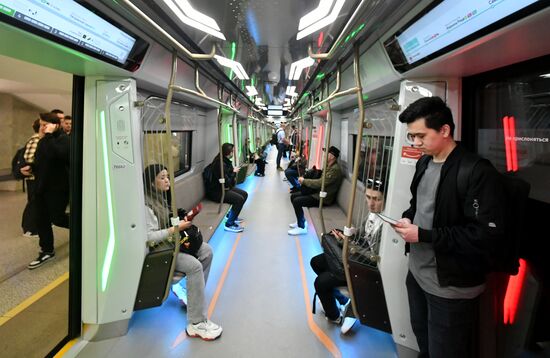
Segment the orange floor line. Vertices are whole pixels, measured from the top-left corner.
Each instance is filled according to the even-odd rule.
[[[224,284],[227,274],[231,265],[232,260],[238,244],[241,238],[241,234],[239,233],[235,242],[233,246],[225,266],[221,277],[219,281],[215,292],[212,298],[209,306],[207,316],[209,320],[215,307],[222,288]],[[181,344],[187,337],[185,330],[180,332],[175,340],[172,345],[172,348],[174,348]]]
[[[227,275],[232,262],[233,257],[239,242],[242,234],[239,233],[235,242],[232,249],[225,266],[220,280],[218,283],[216,290],[212,298],[209,306],[207,316],[210,320],[215,307],[219,296],[224,284]]]
[[[327,349],[334,357],[342,358],[341,352],[331,339],[319,328],[313,319],[312,311],[309,292],[306,277],[303,261],[302,253],[298,238],[295,236],[295,241],[297,249],[300,268],[301,278],[303,289],[308,325],[311,331],[316,335],[319,340]]]

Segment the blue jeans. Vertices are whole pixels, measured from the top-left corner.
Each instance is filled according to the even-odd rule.
[[[445,358],[460,358],[477,357],[478,353],[477,340],[479,320],[479,297],[472,299],[448,299],[432,295],[423,291],[409,270],[406,280],[409,302],[412,329],[416,336],[420,351],[418,357]]]
[[[298,180],[298,171],[295,169],[287,168],[284,173],[285,173],[285,175],[292,188],[300,188],[300,184]]]
[[[319,206],[319,200],[315,199],[312,195],[304,195],[300,192],[291,194],[290,198],[295,212],[298,227],[305,228],[305,219],[303,209],[303,207],[314,207]]]
[[[284,143],[279,143],[278,142],[277,147],[278,152],[276,162],[277,168],[281,167],[280,166],[281,159],[285,151],[286,147]]]

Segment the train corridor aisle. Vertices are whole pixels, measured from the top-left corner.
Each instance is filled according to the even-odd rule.
[[[242,233],[232,233],[224,231],[221,225],[209,242],[214,251],[214,259],[206,290],[208,313],[213,321],[222,325],[224,331],[219,339],[209,342],[187,337],[185,333],[186,322],[185,313],[173,295],[160,307],[136,312],[130,324],[129,334],[123,337],[100,342],[91,343],[80,353],[79,357],[116,356],[165,357],[198,356],[207,357],[397,357],[391,336],[376,330],[356,324],[351,333],[346,336],[340,335],[340,328],[326,321],[318,303],[317,315],[311,315],[311,301],[314,293],[313,282],[315,277],[309,265],[310,258],[321,251],[314,228],[310,227],[309,234],[297,237],[287,235],[288,224],[296,220],[289,200],[288,185],[283,179],[285,173],[275,170],[276,150],[270,150],[265,177],[250,176],[239,186],[250,194],[241,214],[245,229]]]

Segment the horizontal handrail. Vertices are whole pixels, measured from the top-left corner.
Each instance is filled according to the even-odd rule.
[[[215,99],[208,96],[203,93],[205,92],[199,92],[180,86],[175,85],[171,86],[171,88],[179,92],[190,94],[197,97],[202,98],[212,103],[213,103],[230,110],[236,113],[239,113],[239,110],[227,104]]]
[[[307,111],[310,112],[315,108],[333,100],[333,99],[349,95],[354,94],[361,90],[359,87],[354,87],[340,92],[331,94],[331,95],[322,101],[309,107]]]
[[[216,53],[215,45],[213,45],[210,53],[206,54],[202,54],[192,53],[174,38],[163,29],[155,22],[144,13],[129,0],[119,0],[123,3],[136,15],[147,22],[149,25],[153,26],[156,31],[163,37],[170,42],[175,49],[179,50],[185,54],[189,58],[193,60],[208,60],[213,59]]]

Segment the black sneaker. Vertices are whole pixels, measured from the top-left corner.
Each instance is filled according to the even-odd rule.
[[[48,253],[41,252],[37,258],[30,263],[28,265],[28,269],[32,270],[39,267],[48,261],[49,261],[55,258],[55,254],[54,252]]]

